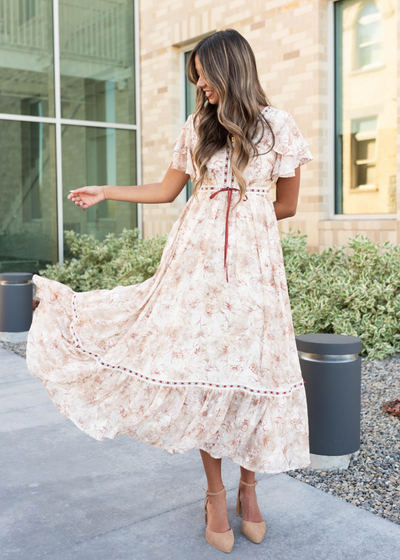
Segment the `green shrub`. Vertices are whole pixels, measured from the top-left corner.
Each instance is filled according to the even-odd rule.
[[[400,245],[374,243],[365,236],[358,234],[348,242],[347,246],[335,246],[318,253],[311,253],[306,250],[306,235],[298,235],[290,231],[282,240],[282,245],[295,334],[318,333],[332,333],[356,336],[362,340],[362,350],[361,355],[370,360],[379,360],[400,351]]]
[[[282,236],[282,245],[295,334],[318,333],[333,333],[357,336],[362,340],[362,355],[369,360],[379,360],[400,351],[400,245],[375,244],[366,237],[359,234],[354,238],[350,239],[347,246],[335,246],[318,253],[307,252],[306,235],[290,231]],[[103,242],[97,241],[93,235],[80,235],[73,231],[65,232],[66,241],[74,257],[62,267],[57,264],[40,271],[41,275],[68,285],[75,291],[87,291],[97,289],[111,289],[118,285],[130,285],[140,283],[153,276],[158,267],[168,234],[147,239],[139,239],[139,230],[124,229],[122,235],[108,234]]]
[[[79,234],[73,231],[65,231],[65,238],[73,257],[70,261],[64,263],[64,266],[56,265],[47,265],[46,269],[40,270],[39,274],[47,278],[61,282],[67,285],[77,292],[88,291],[98,289],[111,289],[119,285],[125,286],[140,283],[153,276],[159,264],[168,234],[147,239],[139,239],[139,228],[131,230],[124,229],[118,238],[114,233],[107,234],[104,241],[98,241],[93,234]]]

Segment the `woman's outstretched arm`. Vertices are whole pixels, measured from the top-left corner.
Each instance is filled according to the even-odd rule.
[[[67,198],[83,209],[86,209],[103,200],[112,200],[139,203],[152,203],[156,204],[173,202],[183,189],[190,177],[189,175],[181,171],[169,167],[162,182],[144,185],[130,186],[115,186],[111,185],[101,186],[89,186],[76,189],[71,191]]]

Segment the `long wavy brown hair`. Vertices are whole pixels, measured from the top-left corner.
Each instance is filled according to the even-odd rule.
[[[207,98],[201,88],[196,87],[196,105],[193,114],[193,120],[198,138],[193,155],[193,159],[199,170],[199,177],[192,191],[195,197],[206,176],[208,160],[220,149],[228,144],[232,151],[232,171],[237,181],[240,191],[240,198],[234,207],[245,197],[246,183],[243,173],[251,157],[260,156],[257,145],[263,137],[266,126],[271,130],[273,142],[271,148],[276,144],[273,130],[258,106],[271,106],[259,80],[254,52],[245,38],[235,29],[225,29],[214,33],[201,39],[192,51],[187,64],[187,75],[190,82],[196,85],[199,79],[194,60],[197,54],[202,68],[204,79],[217,92],[219,99],[217,104],[204,103]],[[233,145],[230,139],[231,135],[235,140]]]

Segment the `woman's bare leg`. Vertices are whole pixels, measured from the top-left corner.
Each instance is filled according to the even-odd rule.
[[[246,486],[239,482],[240,496],[242,504],[242,520],[253,522],[261,522],[263,518],[258,506],[256,492],[256,486],[252,487]],[[241,478],[244,482],[251,483],[255,482],[255,473],[246,469],[241,466]]]
[[[207,507],[208,521],[207,526],[210,531],[217,532],[223,532],[228,531],[230,527],[228,523],[226,497],[224,492],[217,496],[209,496]],[[212,458],[207,452],[200,450],[201,455],[207,479],[207,488],[209,492],[219,492],[223,487],[221,472],[221,466],[222,460]]]

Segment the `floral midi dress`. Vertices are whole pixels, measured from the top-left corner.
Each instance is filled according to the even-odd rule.
[[[78,293],[62,283],[36,275],[32,278],[41,301],[34,313],[27,343],[27,366],[32,375],[41,380],[58,410],[86,434],[98,440],[125,434],[171,453],[182,453],[194,448],[204,450],[216,458],[226,457],[254,472],[277,473],[310,465],[306,395],[296,345],[277,220],[269,192],[271,185],[281,177],[294,177],[296,167],[314,159],[291,114],[268,105],[263,111],[275,134],[275,146],[269,151],[273,136],[267,126],[259,147],[260,155],[251,159],[244,172],[247,188],[245,199],[233,208],[239,196],[238,187],[231,171],[229,147],[218,150],[208,163],[207,177],[196,197],[192,195],[169,233],[158,269],[153,277],[139,284]],[[191,114],[175,143],[171,167],[186,172],[194,182],[199,174],[192,157],[197,137]]]

